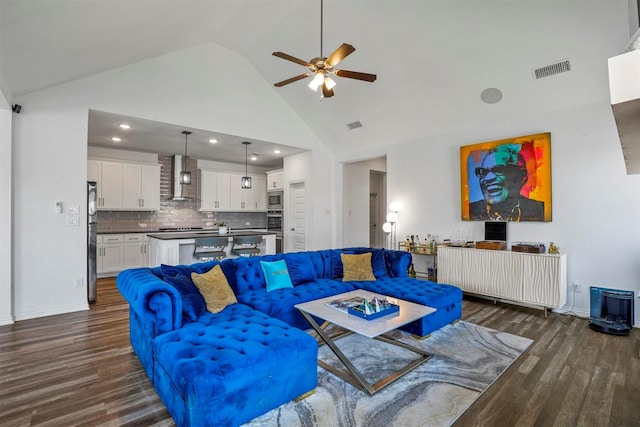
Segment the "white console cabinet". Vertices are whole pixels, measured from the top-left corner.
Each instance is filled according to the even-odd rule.
[[[534,254],[508,251],[461,248],[438,246],[438,282],[458,286],[465,292],[504,300],[541,306],[545,308],[554,307],[561,307],[566,304],[567,290],[566,265],[566,254],[555,255],[551,254]]]

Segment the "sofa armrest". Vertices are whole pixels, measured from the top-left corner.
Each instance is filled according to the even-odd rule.
[[[138,317],[153,324],[154,334],[157,335],[182,327],[182,298],[176,289],[158,277],[148,268],[137,268],[122,271],[117,277],[116,281],[118,289],[130,305],[130,309],[136,313]]]
[[[412,261],[412,257],[410,253],[405,251],[389,250],[385,250],[385,256],[388,270],[392,278],[393,277],[408,277],[408,269]]]

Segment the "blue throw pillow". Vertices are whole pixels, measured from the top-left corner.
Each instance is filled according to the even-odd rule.
[[[293,286],[287,267],[287,265],[283,259],[278,261],[271,262],[259,261],[264,274],[267,292],[279,289],[288,288],[292,288]]]
[[[317,274],[312,261],[312,255],[307,252],[300,252],[296,253],[288,253],[283,256],[292,282],[294,286],[304,283],[316,281],[317,279]]]
[[[207,272],[211,270],[215,265],[219,264],[220,261],[214,260],[201,263],[197,263],[190,265],[171,265],[161,264],[160,268],[164,279],[170,276],[175,276],[181,274],[189,278],[193,272],[198,274],[202,274]]]
[[[185,316],[192,321],[196,321],[206,310],[206,304],[201,294],[190,278],[180,273],[172,276],[165,276],[165,281],[173,286],[178,291],[182,298],[183,316]]]

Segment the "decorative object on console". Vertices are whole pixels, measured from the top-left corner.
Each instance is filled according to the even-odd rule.
[[[480,242],[476,242],[476,249],[501,250],[505,250],[507,246],[507,243],[502,241],[478,241]]]
[[[531,243],[519,242],[515,243],[511,246],[512,251],[518,252],[535,253],[545,253],[546,248],[544,244],[540,243]]]
[[[548,253],[551,254],[559,254],[559,248],[553,243],[555,242],[550,242]]]
[[[219,223],[218,224],[218,233],[221,234],[227,234],[228,232],[228,227],[226,223],[225,222],[221,222]]]
[[[508,221],[551,221],[551,172],[550,133],[537,134],[464,146],[460,148],[461,192],[461,220]]]

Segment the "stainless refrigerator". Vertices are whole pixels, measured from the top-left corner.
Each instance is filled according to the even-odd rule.
[[[97,237],[97,184],[93,181],[88,181],[87,206],[87,213],[88,217],[87,224],[87,284],[88,302],[92,303],[96,302],[97,296],[97,247],[96,243]]]

